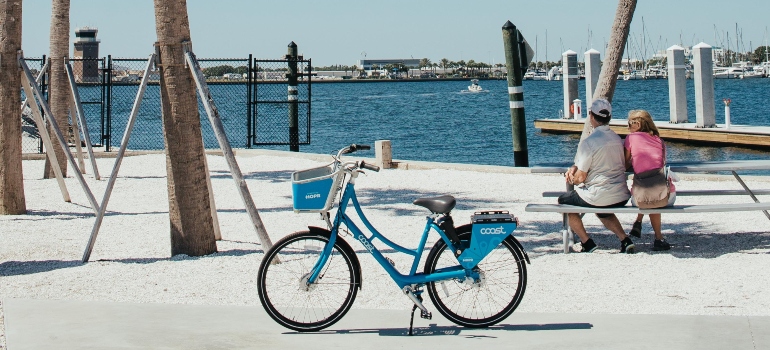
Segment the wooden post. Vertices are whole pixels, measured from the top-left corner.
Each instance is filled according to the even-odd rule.
[[[72,99],[76,109],[70,113],[73,115],[77,115],[77,119],[83,132],[83,138],[84,138],[92,167],[93,173],[96,180],[100,180],[100,176],[98,170],[95,157],[93,153],[91,141],[83,109],[80,100],[79,94],[72,70],[71,64],[68,61],[65,65],[65,69],[68,76],[72,94]],[[75,118],[73,118],[73,124],[75,124]]]
[[[376,140],[375,145],[376,165],[383,169],[388,169],[392,167],[392,155],[391,140]]]
[[[47,103],[43,100],[40,104],[43,108],[44,113],[53,129],[71,167],[76,168],[78,167],[65,139]],[[35,82],[30,70],[22,56],[19,61],[24,71],[23,72],[26,82],[25,87],[29,86],[36,96],[43,96]],[[74,173],[93,208],[96,215],[99,211],[99,206],[95,199],[83,176],[79,171],[75,171]],[[52,168],[57,168],[57,166],[53,166]],[[53,151],[49,149],[48,151]]]
[[[22,84],[31,111],[46,150],[46,154],[51,164],[59,164],[55,153],[53,150],[53,146],[44,121],[40,111],[40,107],[34,97],[34,91],[31,82],[26,74],[22,74]],[[66,202],[71,202],[71,199],[65,184],[61,168],[57,166],[52,166],[53,169],[62,194],[63,200]],[[23,62],[22,58],[19,62]]]
[[[522,81],[522,70],[527,68],[521,66],[522,60],[520,56],[526,52],[520,52],[520,43],[524,41],[520,33],[510,21],[507,21],[502,28],[502,30],[506,60],[507,77],[509,98],[509,104],[512,126],[514,165],[517,167],[528,167],[528,156],[526,126]]]
[[[81,174],[85,174],[85,164],[83,156],[82,148],[81,143],[80,132],[77,120],[75,116],[75,111],[74,102],[70,100],[70,105],[72,128],[76,150],[76,155],[78,160],[78,164],[79,168],[77,170],[81,172]]]
[[[139,109],[148,81],[150,69],[156,57],[154,53],[149,57],[129,118],[124,133],[119,150],[116,157],[112,172],[103,196],[102,205],[98,213],[85,251],[82,258],[82,262],[86,263],[89,259],[104,216],[106,212],[107,205],[122,162]]]
[[[230,169],[232,176],[235,181],[244,204],[257,233],[257,235],[264,250],[270,249],[273,245],[256,208],[255,204],[240,170],[230,144],[228,140],[219,114],[213,102],[213,98],[205,81],[205,78],[192,52],[188,51],[185,54],[186,62],[191,72],[211,125],[221,149]]]

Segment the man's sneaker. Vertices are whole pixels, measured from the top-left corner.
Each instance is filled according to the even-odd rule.
[[[626,237],[621,243],[620,253],[624,253],[631,254],[635,253],[635,245],[629,237]]]
[[[629,231],[629,235],[639,238],[641,237],[642,223],[641,221],[635,221],[630,232]]]
[[[661,240],[654,240],[652,251],[661,251],[670,250],[671,246],[665,239]]]
[[[580,252],[583,253],[590,253],[597,249],[597,246],[593,240],[589,238],[586,242],[582,243],[581,244],[582,248]]]

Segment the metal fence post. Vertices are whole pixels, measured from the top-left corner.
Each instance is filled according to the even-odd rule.
[[[246,147],[251,149],[253,136],[252,131],[252,95],[253,69],[253,58],[252,54],[249,54],[248,59],[247,82],[247,101],[246,105],[247,109],[247,119],[246,123],[247,131],[247,138]]]
[[[107,120],[103,119],[102,126],[102,142],[106,152],[111,151],[111,132],[112,110],[112,84],[113,64],[112,59],[110,54],[107,57],[106,80],[107,78],[106,109],[106,119]]]
[[[297,45],[292,41],[288,46],[288,51],[286,58],[288,61],[288,103],[289,125],[289,137],[290,151],[299,152],[299,141],[298,118],[298,92],[297,88],[298,84],[297,63],[298,56],[297,53]]]

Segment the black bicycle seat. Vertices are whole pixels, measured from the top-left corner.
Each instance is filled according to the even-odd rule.
[[[454,197],[450,195],[444,195],[444,196],[425,198],[419,198],[414,201],[413,204],[424,207],[431,211],[433,213],[445,214],[450,212],[456,205],[456,201]]]

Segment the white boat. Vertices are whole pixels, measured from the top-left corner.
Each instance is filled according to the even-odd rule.
[[[478,79],[472,79],[471,81],[471,85],[468,86],[468,91],[473,92],[482,92],[483,90],[478,83]]]
[[[659,65],[654,65],[648,66],[646,70],[645,71],[645,79],[666,79],[667,77],[667,72],[665,68],[658,64]]]
[[[541,69],[530,69],[523,75],[523,80],[548,80],[547,77],[547,73],[545,70]]]
[[[535,71],[536,70],[530,69],[526,71],[526,72],[523,76],[523,80],[533,80],[533,79],[535,75]]]
[[[730,67],[714,67],[714,79],[734,79],[745,78],[762,77],[759,75],[755,74],[753,64],[750,62],[736,62]]]
[[[561,67],[555,66],[553,66],[548,72],[546,76],[546,80],[550,80],[548,81],[554,80],[558,81],[562,80],[562,75],[563,75]]]
[[[626,81],[629,80],[642,80],[646,79],[644,71],[640,71],[636,70],[631,71],[625,70],[622,75],[622,79]]]

